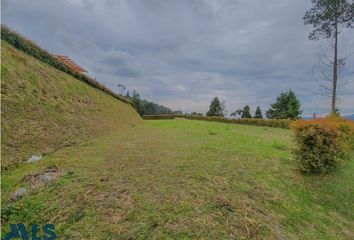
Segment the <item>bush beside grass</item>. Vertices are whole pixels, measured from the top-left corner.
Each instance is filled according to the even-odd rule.
[[[204,121],[221,122],[225,123],[242,124],[260,126],[272,127],[288,129],[290,124],[293,120],[285,119],[258,119],[254,118],[246,119],[231,119],[220,117],[211,117],[195,115],[147,115],[143,116],[144,121],[145,120],[162,120],[166,119],[183,118],[193,120],[200,120]]]
[[[291,124],[291,128],[294,132],[294,137],[296,145],[295,149],[293,150],[294,158],[298,161],[301,171],[308,173],[325,173],[329,172],[343,164],[349,153],[352,146],[351,141],[352,143],[354,128],[354,122],[337,117],[328,117],[328,118],[309,120],[298,120]]]

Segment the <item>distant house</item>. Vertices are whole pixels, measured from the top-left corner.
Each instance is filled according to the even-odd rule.
[[[53,55],[65,64],[70,68],[75,71],[81,73],[87,73],[87,71],[78,65],[72,60],[69,57],[61,55]]]

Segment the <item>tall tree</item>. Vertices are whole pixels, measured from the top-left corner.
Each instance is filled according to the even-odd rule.
[[[266,112],[267,118],[274,119],[294,119],[299,117],[299,115],[303,112],[299,109],[301,105],[294,92],[291,89],[286,92],[281,93],[277,98],[275,103],[271,104],[271,108]]]
[[[255,112],[255,114],[254,118],[261,118],[259,119],[263,118],[263,115],[260,107],[258,105]]]
[[[141,99],[140,95],[134,90],[131,97],[128,93],[127,93],[126,97],[130,99],[133,103],[137,112],[142,116],[147,115],[156,115],[175,114],[183,114],[180,112],[174,112],[172,111],[168,108],[162,105],[157,104],[149,101],[145,99]]]
[[[242,118],[252,118],[251,114],[250,113],[250,108],[247,104],[243,109],[243,111],[241,117]]]
[[[232,113],[231,112],[231,116],[237,116],[237,115],[241,117],[242,118],[252,118],[251,114],[250,113],[250,108],[247,104],[243,109],[239,109],[237,110]]]
[[[222,104],[218,98],[219,97],[215,97],[212,101],[210,105],[209,110],[206,115],[209,116],[214,116],[223,117],[224,115],[224,110],[225,108],[223,102]]]
[[[338,38],[342,28],[346,28],[349,29],[354,27],[354,0],[311,0],[313,5],[311,9],[306,12],[304,18],[304,23],[313,25],[315,29],[310,33],[309,38],[311,40],[319,40],[321,36],[324,38],[333,40],[334,44],[333,51],[334,49],[333,62],[330,63],[333,67],[332,90],[332,96],[331,113],[335,115],[336,109],[336,99],[338,76]]]

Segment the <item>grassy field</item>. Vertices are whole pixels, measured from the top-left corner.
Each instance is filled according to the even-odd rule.
[[[1,72],[1,130],[2,138],[1,145],[2,169],[15,166],[25,161],[34,154],[44,154],[52,152],[62,147],[69,142],[78,142],[88,137],[102,135],[111,130],[121,128],[128,125],[140,122],[140,118],[131,105],[123,102],[75,78],[36,59],[9,45],[6,41],[2,41]]]
[[[307,176],[300,173],[290,156],[291,134],[289,130],[271,128],[185,120],[154,120],[127,127],[119,131],[113,131],[104,136],[61,149],[38,162],[30,164],[25,164],[2,175],[2,201],[3,231],[7,231],[7,223],[43,224],[50,222],[55,224],[59,239],[354,239],[354,163],[353,158],[344,167],[332,174],[321,176]],[[31,190],[23,179],[28,174],[42,171],[46,167],[54,165],[58,167],[60,175],[53,183]],[[28,194],[15,203],[9,203],[10,194],[23,185],[29,189]]]

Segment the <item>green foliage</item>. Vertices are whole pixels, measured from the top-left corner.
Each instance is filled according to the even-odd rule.
[[[141,99],[140,95],[134,90],[132,96],[130,97],[128,92],[126,96],[128,98],[132,101],[136,109],[140,116],[149,115],[159,115],[174,114],[174,112],[170,109],[162,105],[157,104],[152,102],[150,102],[144,99]]]
[[[257,106],[255,113],[254,119],[255,118],[262,119],[263,117],[262,111],[261,110],[259,106]]]
[[[70,68],[62,62],[48,52],[44,50],[34,43],[15,32],[11,30],[7,27],[5,25],[1,25],[1,39],[7,42],[11,45],[20,50],[50,65],[55,68],[68,74],[86,83],[95,88],[99,89],[104,92],[110,95],[119,100],[127,103],[132,104],[129,100],[115,93],[101,84],[95,80],[85,75],[75,71]]]
[[[250,113],[250,108],[247,104],[243,109],[243,114],[242,112],[241,118],[252,118],[251,114]]]
[[[286,92],[281,93],[277,98],[275,103],[271,104],[271,108],[268,110],[266,114],[269,119],[295,119],[299,117],[299,115],[303,112],[299,109],[301,105],[294,92],[291,89]]]
[[[208,116],[212,116],[223,117],[224,115],[224,110],[225,108],[223,102],[222,104],[218,98],[219,97],[215,97],[212,101],[210,105],[209,111],[208,111],[206,115]]]
[[[354,28],[354,1],[342,0],[312,0],[313,5],[312,8],[305,13],[304,20],[305,24],[309,24],[313,25],[315,29],[309,34],[309,39],[313,40],[317,40],[321,37],[327,38],[331,38],[336,36],[338,27],[341,26],[348,28]]]
[[[252,118],[251,114],[250,113],[250,108],[247,104],[243,109],[239,109],[232,113],[231,112],[231,116],[240,116],[242,119],[247,118]]]
[[[274,148],[279,150],[286,151],[288,148],[287,144],[285,144],[282,142],[281,142],[274,140],[272,146]]]
[[[326,173],[336,168],[341,165],[348,154],[350,149],[350,139],[352,136],[352,131],[350,122],[339,118],[327,118],[325,119],[316,119],[307,121],[303,120],[296,121],[292,125],[295,135],[295,141],[297,145],[293,152],[295,158],[298,162],[301,170],[304,172],[317,172]]]

